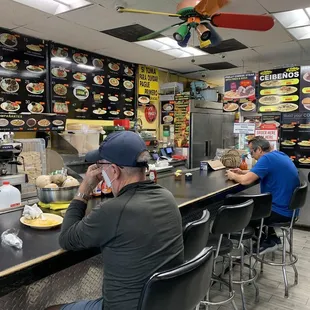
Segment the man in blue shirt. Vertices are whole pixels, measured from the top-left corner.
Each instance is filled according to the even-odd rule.
[[[264,224],[269,225],[273,223],[287,222],[291,220],[293,213],[289,208],[290,201],[294,191],[300,184],[297,168],[295,166],[287,155],[278,151],[271,151],[270,143],[262,137],[256,137],[249,142],[249,147],[252,157],[256,159],[257,161],[256,165],[249,171],[243,171],[239,169],[232,169],[227,172],[227,176],[229,179],[244,185],[248,185],[260,179],[261,192],[264,193],[270,192],[272,195],[272,212],[270,217],[265,219]],[[277,248],[281,241],[277,236],[274,228],[269,227],[268,231],[268,235],[261,245],[260,252],[263,254],[267,252],[272,251]]]

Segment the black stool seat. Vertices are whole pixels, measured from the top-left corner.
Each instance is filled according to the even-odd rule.
[[[231,240],[225,237],[223,237],[222,240],[220,247],[219,254],[219,256],[222,256],[227,254],[231,252],[233,248],[233,244]],[[209,235],[209,239],[207,245],[207,247],[214,247],[214,249],[216,249],[218,245],[219,241],[219,236],[215,235]]]
[[[255,229],[252,227],[249,226],[245,228],[243,236],[243,240],[248,240],[252,238],[255,234]],[[239,240],[241,236],[241,232],[242,234],[241,230],[240,232],[235,232],[230,235],[230,238],[234,240]]]

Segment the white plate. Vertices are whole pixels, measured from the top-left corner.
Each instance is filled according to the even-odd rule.
[[[6,33],[2,33],[0,36],[0,41],[4,46],[11,47],[11,48],[16,47],[18,43],[17,38],[13,35]],[[11,37],[12,40],[10,41],[14,44],[7,44],[6,41],[8,37]]]
[[[52,51],[52,55],[55,57],[64,58],[68,57],[68,52],[63,48],[57,47],[59,48],[53,48]]]
[[[118,87],[119,85],[119,80],[115,78],[110,78],[109,80],[109,84],[114,87]]]
[[[306,72],[303,77],[303,78],[306,82],[310,82],[310,72]],[[308,75],[308,78],[305,77]]]
[[[102,60],[101,60],[97,58],[93,59],[92,63],[95,68],[101,69],[103,68],[103,64]],[[96,63],[97,61],[97,65]]]
[[[79,72],[75,72],[77,73],[73,74],[73,78],[78,81],[84,81],[88,78],[86,76]],[[79,77],[81,78],[78,78]]]
[[[113,63],[109,63],[108,66],[112,71],[119,71],[120,68],[118,64]]]
[[[303,104],[303,106],[306,110],[310,110],[310,104]]]
[[[17,109],[13,110],[11,110],[7,109],[8,102],[3,102],[1,105],[1,109],[5,110],[3,111],[12,112],[16,112],[20,109],[20,105],[17,106]]]
[[[126,81],[123,82],[123,84],[125,88],[130,90],[133,89],[134,85],[131,81],[126,80]]]
[[[93,78],[94,83],[98,85],[102,85],[104,83],[104,79],[100,76],[98,75]]]
[[[52,75],[59,78],[65,78],[67,77],[67,73],[65,69],[55,68],[54,67],[51,71]],[[63,73],[63,75],[61,75],[63,76],[59,75],[59,71],[62,71]]]
[[[34,73],[38,73],[38,74],[43,72],[44,70],[38,66],[28,65],[26,68],[27,71]],[[39,69],[39,71],[32,70],[30,70],[34,67]]]
[[[109,96],[108,99],[113,102],[115,102],[119,101],[119,98],[115,96]]]
[[[172,110],[173,110],[173,105],[171,104],[164,104],[163,106],[163,110],[165,111],[169,111],[168,112]],[[139,100],[141,98],[140,96]]]
[[[277,128],[280,126],[280,123],[274,120],[275,121],[271,120],[269,121],[265,121],[264,124],[275,124]]]
[[[126,67],[124,71],[127,76],[133,76],[134,73],[133,70],[128,67]]]
[[[93,111],[94,114],[99,115],[103,115],[107,113],[107,111],[102,109],[101,110],[97,109]]]
[[[173,121],[173,117],[169,115],[163,117],[163,121],[166,123],[171,123]]]
[[[0,63],[1,67],[5,68],[3,69],[14,71],[18,69],[17,63],[13,62],[14,61],[8,62],[4,62],[4,61]],[[15,67],[11,67],[11,68],[6,67],[6,63],[7,64],[10,63],[14,63],[15,65]]]
[[[31,103],[29,104],[28,104],[27,108],[29,112],[36,114],[37,113],[42,113],[44,110],[43,104],[42,106],[40,103],[33,104]],[[36,106],[36,104],[41,106],[41,110],[38,112],[33,112],[32,109],[35,104]]]
[[[6,119],[2,119],[4,118],[0,119],[0,127],[6,127],[9,123],[10,122]]]
[[[80,53],[77,53],[73,54],[73,59],[76,63],[81,64],[86,64],[88,60],[87,61],[87,57]]]
[[[138,99],[139,102],[143,104],[148,104],[150,102],[150,98],[149,98],[145,96],[140,96]]]
[[[26,221],[25,217],[21,217],[20,220],[21,223],[32,228],[42,230],[46,230],[51,229],[58,226],[62,224],[63,220],[64,219],[60,216],[55,214],[45,213],[43,215],[45,219],[49,220],[53,220],[58,222],[52,225],[44,226],[38,226],[34,224],[24,222]]]
[[[61,126],[65,123],[61,120],[55,120],[51,123],[53,123],[53,125],[57,126]]]
[[[37,52],[42,52],[42,48],[38,45],[30,44],[25,46],[27,47],[27,48],[32,51]]]
[[[26,85],[26,88],[29,93],[36,94],[42,94],[44,91],[44,84],[43,87],[40,91],[33,90],[28,89],[30,88],[33,88],[35,84],[39,84],[37,83],[30,83]]]
[[[86,100],[89,96],[89,90],[86,88],[82,86],[78,86],[74,88],[73,93],[76,98],[80,100]],[[79,90],[84,90],[84,91],[86,95],[84,96],[78,95],[77,92]]]
[[[110,111],[108,112],[112,115],[119,115],[119,112],[117,111]]]
[[[18,91],[19,90],[19,86],[18,82],[17,82],[13,79],[9,78],[5,78],[1,80],[0,85],[2,89],[6,92],[10,93],[14,93]],[[6,83],[12,80],[14,80],[16,82],[17,86],[17,88],[13,90],[7,90],[9,85]]]
[[[242,110],[248,112],[255,110],[256,106],[253,102],[252,105],[253,103],[253,108],[251,109],[247,109],[245,108],[248,103],[249,102],[242,104],[241,107]]]
[[[128,117],[132,117],[134,114],[134,112],[130,111],[124,111],[124,115]]]

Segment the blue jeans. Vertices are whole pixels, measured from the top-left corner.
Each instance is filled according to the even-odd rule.
[[[74,303],[69,304],[62,307],[61,310],[102,310],[103,308],[103,298],[100,298],[100,299],[89,301],[82,301]]]

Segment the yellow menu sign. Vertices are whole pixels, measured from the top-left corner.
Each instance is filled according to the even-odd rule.
[[[159,99],[159,73],[157,68],[151,67],[143,65],[139,65],[138,86],[138,93],[139,95],[143,95],[150,96],[150,100],[151,102],[158,101]]]

